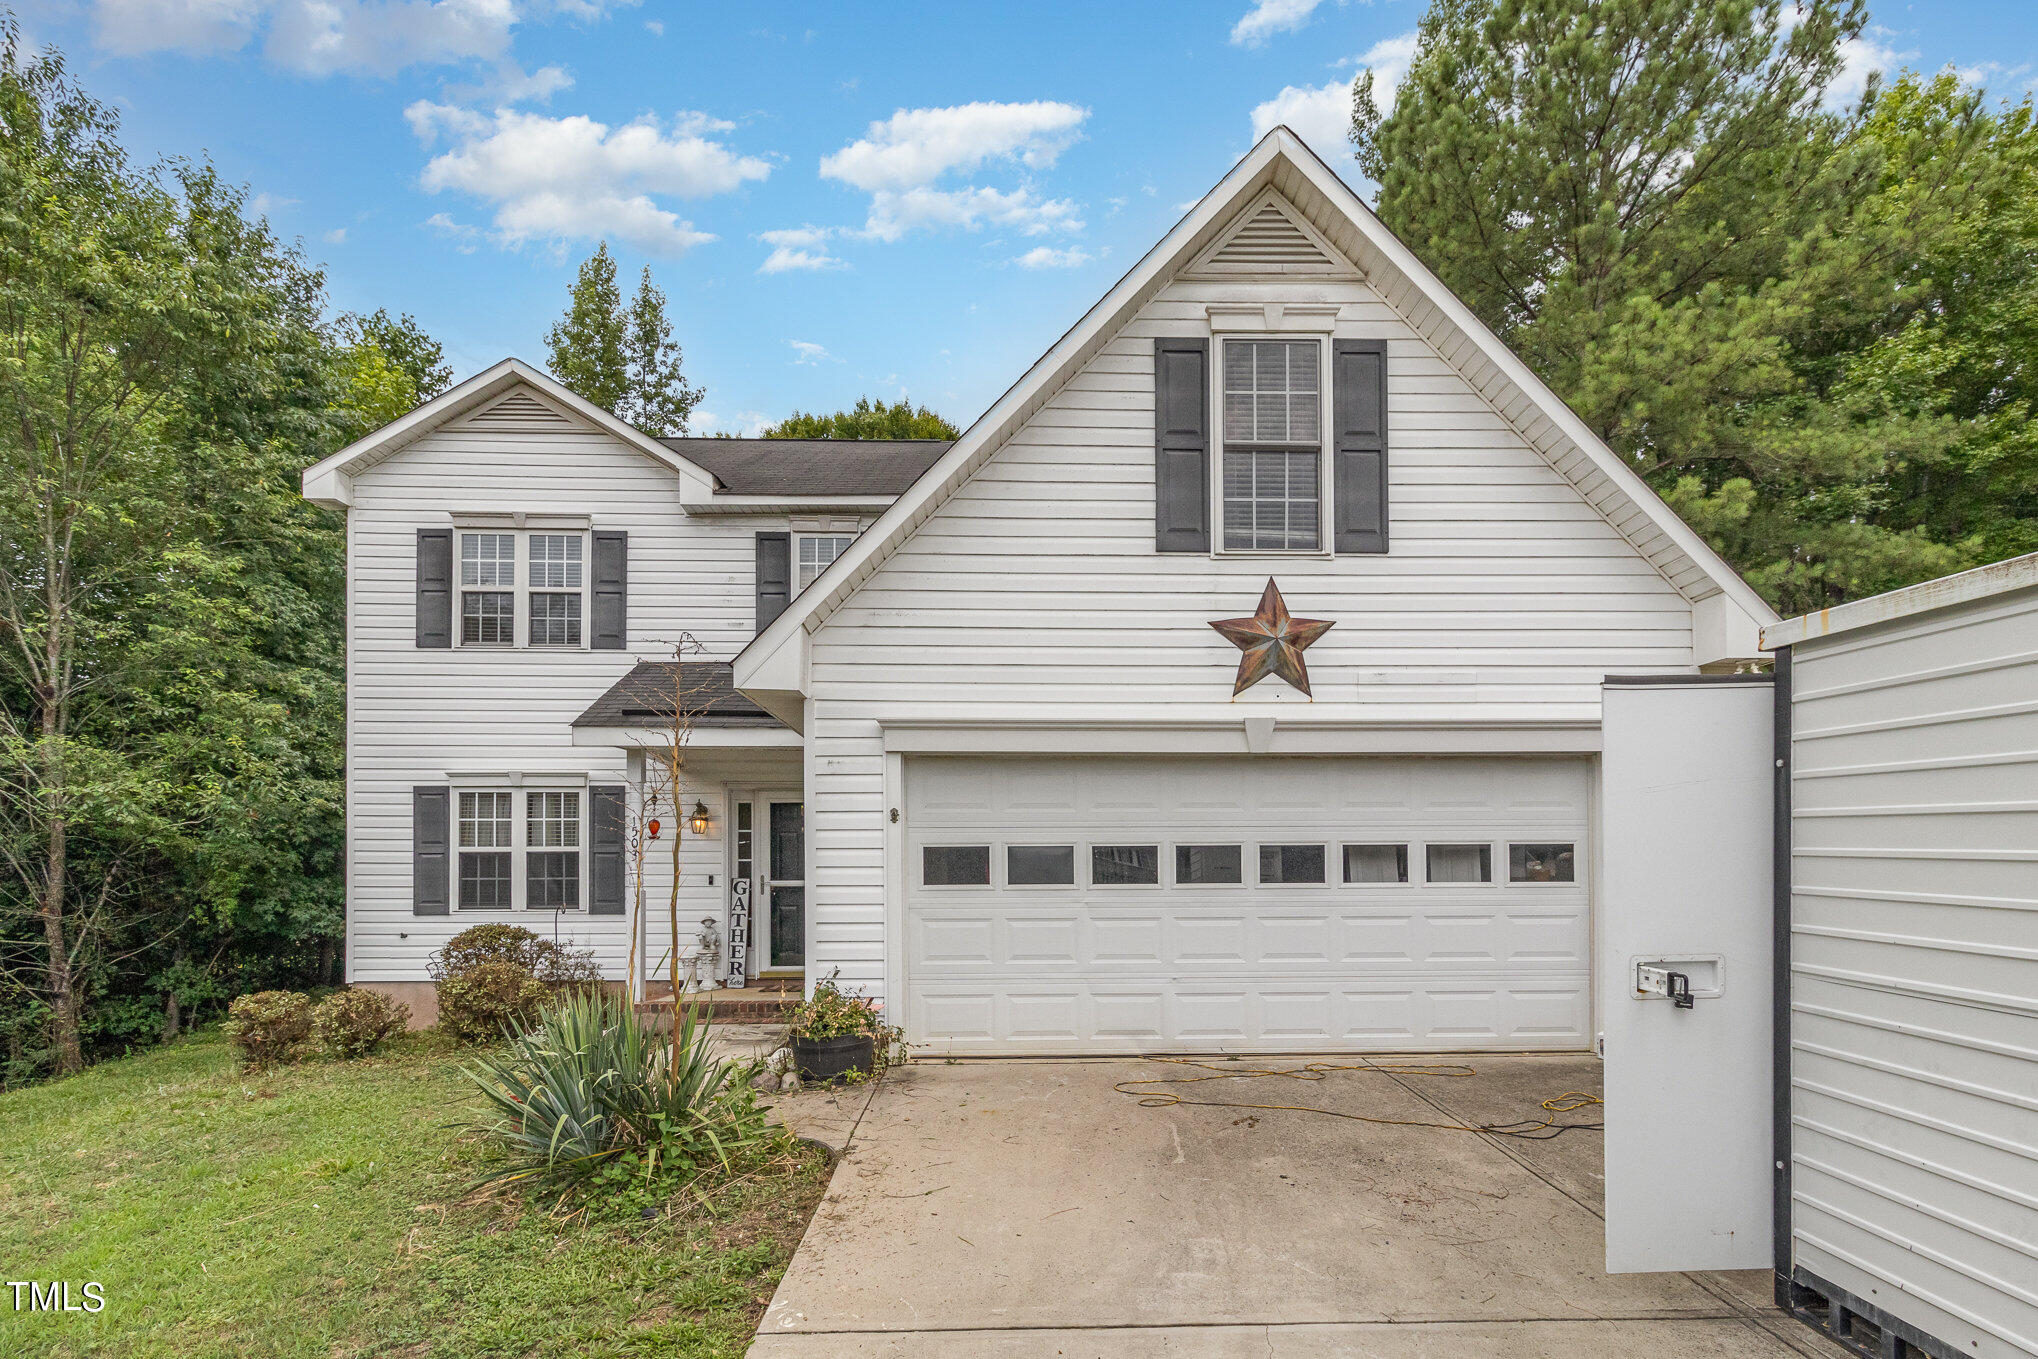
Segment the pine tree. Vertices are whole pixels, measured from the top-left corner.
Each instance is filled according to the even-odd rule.
[[[1953,430],[1924,402],[1874,404],[1846,388],[1851,355],[1906,315],[1908,262],[1927,249],[1964,189],[1955,145],[1913,168],[1910,201],[1879,207],[1891,147],[1867,131],[1877,87],[1850,111],[1827,107],[1845,45],[1867,22],[1858,0],[1436,0],[1420,24],[1417,51],[1389,114],[1378,109],[1370,72],[1355,80],[1352,136],[1360,167],[1379,184],[1379,215],[1623,457],[1779,605],[1791,611],[1922,579],[1964,563],[1952,524],[1922,526],[1891,510],[1898,466],[1942,462]]]
[[[704,393],[684,380],[681,349],[672,339],[665,298],[645,268],[632,304],[624,306],[618,285],[616,265],[604,242],[579,268],[565,315],[547,332],[551,371],[567,388],[653,436],[685,434],[690,413]]]
[[[626,320],[617,283],[615,262],[603,241],[594,254],[582,263],[570,292],[567,313],[548,331],[549,365],[554,376],[574,392],[606,410],[617,412],[629,393],[625,348]]]
[[[623,408],[615,412],[642,431],[657,436],[686,435],[690,413],[702,398],[702,390],[689,385],[682,374],[682,349],[671,337],[664,293],[654,285],[649,267],[645,267],[628,315],[624,344],[628,389]]]

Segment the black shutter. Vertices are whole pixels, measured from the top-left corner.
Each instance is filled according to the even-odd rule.
[[[1209,340],[1205,338],[1156,339],[1155,344],[1155,529],[1157,551],[1204,553],[1210,551],[1209,406]]]
[[[791,559],[790,534],[786,532],[758,532],[756,536],[756,629],[760,634],[788,607],[791,596]]]
[[[413,915],[449,915],[450,847],[450,790],[443,786],[415,786],[413,790]]]
[[[627,641],[627,533],[620,531],[595,531],[592,536],[592,595],[590,645],[592,649],[625,649]]]
[[[452,595],[453,537],[451,529],[419,529],[416,535],[416,610],[415,645],[419,648],[450,648],[452,644]]]
[[[597,786],[588,788],[589,813],[590,883],[589,914],[619,915],[626,913],[625,788],[619,785]]]
[[[1335,340],[1332,371],[1333,396],[1335,551],[1339,553],[1384,553],[1388,551],[1387,342],[1376,340]]]

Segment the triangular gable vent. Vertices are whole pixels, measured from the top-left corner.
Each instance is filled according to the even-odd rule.
[[[1292,215],[1276,197],[1268,196],[1242,214],[1236,227],[1193,266],[1191,272],[1253,272],[1350,273],[1352,267],[1338,256],[1320,236]]]
[[[462,423],[468,428],[498,432],[540,432],[553,431],[573,427],[573,422],[526,390],[511,393],[487,408],[469,417]]]

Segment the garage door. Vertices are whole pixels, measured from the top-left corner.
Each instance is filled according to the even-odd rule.
[[[909,1038],[935,1052],[1328,1051],[1585,1048],[1589,1036],[1588,765],[1563,759],[1009,759],[913,757],[906,766],[906,1022]]]

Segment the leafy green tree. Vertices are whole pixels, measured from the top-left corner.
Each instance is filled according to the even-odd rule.
[[[1912,264],[1967,193],[1959,168],[1973,129],[1941,137],[1913,162],[1902,202],[1885,179],[1893,148],[1866,126],[1863,109],[1837,114],[1823,107],[1846,41],[1866,22],[1859,0],[1434,0],[1419,28],[1418,49],[1390,114],[1378,109],[1369,72],[1355,82],[1352,136],[1361,167],[1380,184],[1379,213],[1631,465],[1651,481],[1779,605],[1790,610],[1930,576],[1968,560],[1955,525],[1914,523],[1886,512],[1893,464],[1929,465],[1946,456],[1950,413],[1915,400],[1876,408],[1851,357],[1915,303]]]
[[[350,438],[357,438],[385,425],[444,392],[451,382],[451,368],[445,364],[443,346],[429,336],[408,313],[392,318],[384,308],[370,315],[342,317],[338,326],[344,389],[339,417]]]
[[[637,293],[626,308],[621,297],[614,260],[604,241],[579,268],[565,315],[548,331],[549,365],[554,375],[571,390],[652,436],[685,434],[691,412],[704,393],[687,383],[682,372],[682,350],[672,339],[664,295],[653,283],[648,267],[643,271]]]
[[[198,978],[233,953],[256,963],[333,934],[337,913],[341,533],[295,493],[297,469],[334,445],[340,364],[321,323],[321,279],[247,216],[245,196],[199,163],[136,169],[120,147],[114,115],[71,82],[58,53],[24,54],[11,22],[0,31],[0,489],[0,998],[9,1082],[41,1067],[75,1072],[92,1049],[157,1036],[163,987],[202,991]]]
[[[858,439],[954,439],[960,436],[956,426],[923,405],[916,409],[906,398],[892,404],[866,397],[860,398],[854,408],[829,415],[795,413],[764,430],[765,438]]]

